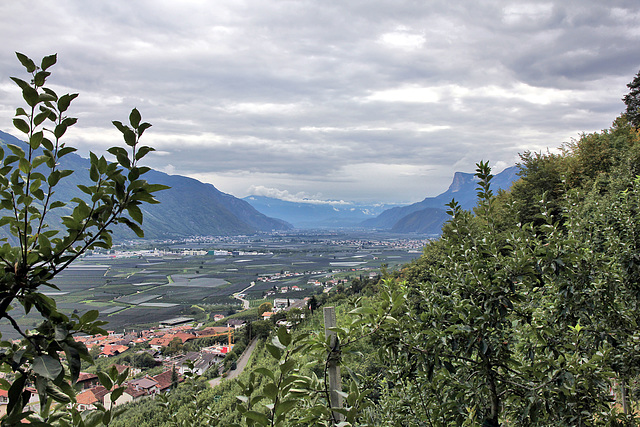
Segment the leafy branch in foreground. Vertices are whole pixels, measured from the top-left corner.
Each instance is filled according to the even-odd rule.
[[[328,426],[335,425],[340,426],[363,425],[364,411],[373,404],[369,397],[371,390],[360,386],[361,376],[349,369],[342,360],[343,354],[352,353],[355,344],[376,334],[385,326],[397,322],[390,314],[399,309],[404,300],[403,287],[390,280],[385,280],[381,285],[379,303],[376,308],[360,305],[360,300],[356,301],[356,307],[347,314],[347,324],[342,327],[333,327],[329,330],[336,333],[337,339],[333,343],[329,334],[296,334],[281,326],[265,347],[277,364],[275,368],[260,367],[254,370],[246,384],[241,384],[244,392],[239,398],[236,407],[247,425],[254,426]],[[344,400],[343,407],[333,407],[330,395],[332,391],[328,375],[328,368],[331,363],[346,367],[350,375],[348,386],[336,391]],[[313,369],[317,367],[321,371],[317,374]]]
[[[78,425],[78,418],[69,411],[51,411],[53,401],[63,405],[75,402],[74,385],[80,373],[81,360],[92,361],[86,347],[72,338],[75,333],[105,333],[95,311],[69,317],[58,311],[54,300],[41,292],[42,286],[57,289],[50,281],[85,252],[95,248],[111,248],[111,227],[123,223],[141,237],[143,216],[139,206],[144,203],[158,203],[152,194],[169,187],[149,183],[140,177],[150,169],[137,165],[153,148],[140,145],[140,137],[151,125],[143,121],[137,109],[131,110],[128,126],[114,120],[128,148],[114,147],[107,150],[116,157],[117,162],[108,162],[105,157],[90,153],[89,184],[77,186],[84,195],[67,201],[56,199],[56,187],[74,171],[61,168],[61,158],[77,150],[63,143],[62,137],[78,120],[66,115],[71,103],[79,94],[58,95],[45,84],[57,59],[56,55],[44,57],[38,67],[28,56],[17,53],[18,59],[31,77],[29,82],[16,77],[11,78],[21,89],[26,108],[18,108],[12,124],[25,135],[27,145],[7,144],[8,154],[0,146],[0,225],[5,236],[0,251],[0,317],[9,323],[22,340],[19,344],[4,340],[0,342],[0,370],[13,376],[13,381],[1,380],[0,386],[8,390],[9,399],[6,416],[2,418],[1,425],[16,425],[27,419],[35,425]],[[24,330],[10,312],[17,305],[28,315],[34,308],[44,320],[33,330]],[[32,393],[26,387],[34,387],[40,402],[40,414],[27,405]],[[61,231],[51,225],[56,212],[70,212],[62,220]],[[103,408],[103,424],[109,424],[110,412]]]

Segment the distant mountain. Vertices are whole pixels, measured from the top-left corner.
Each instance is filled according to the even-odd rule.
[[[297,228],[305,229],[322,228],[351,228],[358,227],[363,220],[374,217],[394,205],[372,205],[351,203],[322,204],[307,202],[293,202],[262,196],[253,195],[242,198],[260,212],[271,217],[283,219]]]
[[[367,228],[382,229],[405,233],[415,232],[423,234],[440,234],[442,225],[448,218],[446,214],[446,204],[455,199],[463,209],[471,210],[477,203],[477,184],[478,180],[473,173],[456,172],[452,182],[447,191],[435,197],[427,197],[422,201],[406,206],[393,208],[385,211],[375,218],[365,220],[361,225]],[[491,182],[494,193],[500,189],[508,189],[514,181],[518,179],[517,172],[517,166],[512,166],[495,175]]]
[[[171,238],[195,235],[233,235],[291,229],[291,225],[282,220],[270,218],[254,209],[250,204],[231,195],[221,192],[212,185],[203,183],[194,179],[177,175],[170,175],[153,170],[143,176],[148,182],[167,185],[172,188],[155,194],[161,204],[140,206],[144,216],[143,228],[145,232],[145,238]],[[74,197],[83,197],[84,193],[77,189],[76,185],[89,183],[88,169],[90,164],[89,160],[72,153],[61,158],[61,168],[74,170],[73,174],[61,182],[56,189],[56,197],[60,200],[67,201]],[[135,234],[124,227],[118,227],[114,232],[114,238],[119,239],[135,238]],[[9,143],[21,146],[26,145],[10,134],[0,131],[0,143]],[[60,208],[53,211],[60,216],[68,215],[71,211]],[[60,225],[59,218],[52,218],[52,225]]]

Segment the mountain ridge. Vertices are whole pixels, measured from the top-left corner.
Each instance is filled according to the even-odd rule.
[[[142,227],[145,232],[145,238],[157,239],[183,237],[195,235],[234,235],[285,230],[292,229],[291,225],[281,220],[269,217],[259,212],[248,203],[229,194],[221,192],[213,185],[180,175],[170,175],[153,169],[143,176],[149,183],[169,185],[170,189],[155,193],[160,204],[144,204],[140,206],[144,219]],[[71,169],[74,173],[60,182],[56,189],[56,195],[59,200],[68,201],[75,197],[87,197],[77,188],[77,184],[85,184],[90,183],[88,169],[90,164],[89,160],[71,152],[60,159],[60,168]],[[135,234],[123,226],[113,227],[115,240],[134,239]],[[61,222],[59,217],[70,214],[70,209],[63,207],[51,212],[51,225],[59,229]],[[27,144],[10,134],[0,131],[0,142],[23,146]]]
[[[442,226],[447,219],[446,212],[446,205],[454,198],[463,209],[471,210],[476,205],[477,195],[476,184],[478,180],[473,173],[455,172],[452,182],[446,191],[434,197],[427,197],[421,201],[407,206],[393,208],[385,211],[376,217],[363,221],[362,226],[368,228],[388,230],[397,232],[410,233],[416,232],[436,235],[440,233]],[[491,182],[493,190],[508,189],[517,178],[518,166],[510,166],[494,176]]]

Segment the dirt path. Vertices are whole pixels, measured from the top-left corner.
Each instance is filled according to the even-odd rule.
[[[241,374],[246,366],[251,356],[251,355],[257,344],[258,339],[253,339],[249,345],[245,350],[236,363],[236,369],[229,372],[229,374],[224,378],[221,377],[215,378],[209,381],[210,386],[214,387],[220,384],[223,379],[229,380],[234,378]]]

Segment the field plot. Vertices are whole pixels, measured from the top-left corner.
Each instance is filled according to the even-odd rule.
[[[51,282],[60,289],[48,288],[41,290],[56,300],[58,307],[68,314],[75,313],[80,315],[89,310],[98,310],[101,314],[100,318],[109,322],[107,328],[117,330],[142,324],[147,325],[182,315],[194,316],[206,320],[210,314],[195,306],[239,307],[232,295],[245,289],[254,281],[256,285],[246,292],[249,300],[261,300],[267,292],[295,286],[301,290],[281,295],[290,298],[301,298],[316,292],[322,292],[322,288],[309,283],[337,278],[344,280],[378,272],[383,263],[391,270],[419,256],[419,252],[369,241],[350,236],[338,241],[337,235],[315,236],[295,235],[287,236],[225,238],[224,243],[189,245],[165,246],[165,256],[136,255],[132,250],[130,257],[87,257],[76,262]],[[179,255],[184,248],[215,250],[230,250],[229,255],[207,255],[199,256]],[[31,314],[19,316],[19,323],[29,328],[37,325],[38,319]],[[0,333],[11,335],[11,330],[0,324]]]

